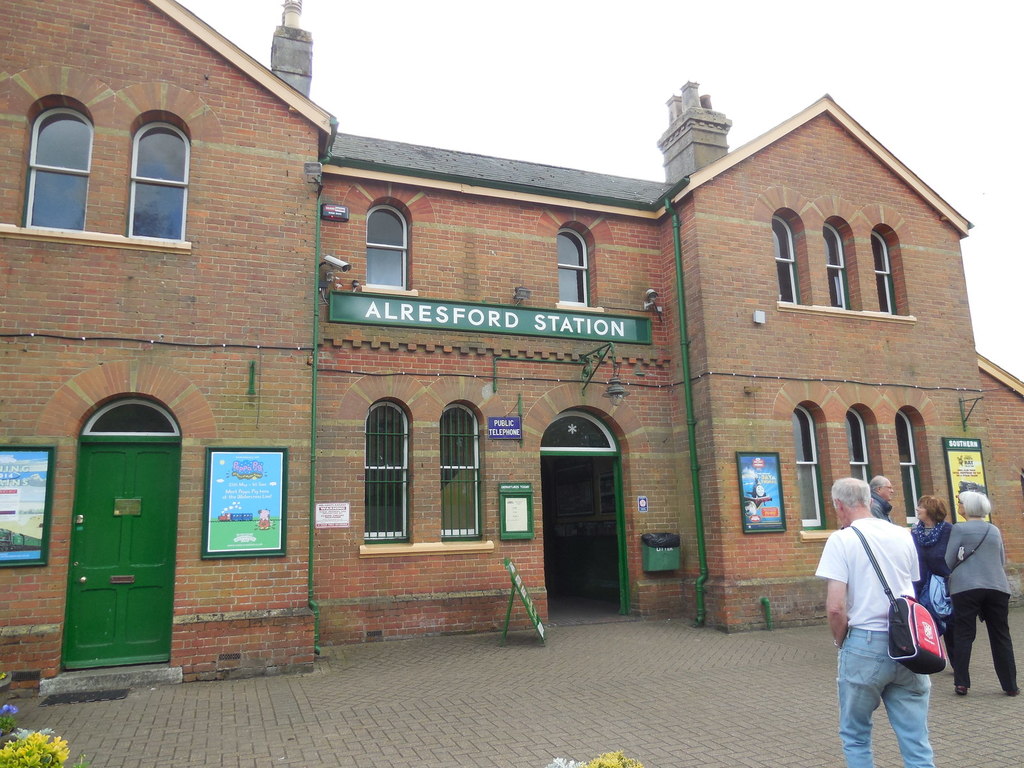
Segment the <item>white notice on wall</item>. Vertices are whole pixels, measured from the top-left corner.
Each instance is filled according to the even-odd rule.
[[[529,530],[528,509],[527,498],[523,497],[510,497],[505,499],[505,530],[508,532],[525,532]]]
[[[339,503],[320,503],[316,504],[316,519],[315,526],[317,529],[324,528],[347,528],[350,524],[350,503],[346,502]]]

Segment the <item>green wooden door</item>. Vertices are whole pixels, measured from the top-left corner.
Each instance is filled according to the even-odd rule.
[[[81,668],[166,661],[170,659],[170,647],[181,445],[176,441],[157,440],[124,442],[107,440],[80,443],[78,478],[72,525],[68,597],[65,622],[64,667]]]

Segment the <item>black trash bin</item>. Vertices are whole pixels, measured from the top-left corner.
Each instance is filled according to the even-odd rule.
[[[657,571],[674,570],[680,568],[680,538],[678,534],[665,532],[647,533],[641,535],[642,547],[642,566],[644,571]]]

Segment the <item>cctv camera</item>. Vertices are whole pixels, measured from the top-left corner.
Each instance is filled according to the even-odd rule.
[[[650,288],[645,291],[645,300],[652,301],[658,298],[658,292],[652,288]]]
[[[327,263],[339,269],[343,272],[347,272],[352,268],[350,263],[330,255],[325,255],[323,260]]]

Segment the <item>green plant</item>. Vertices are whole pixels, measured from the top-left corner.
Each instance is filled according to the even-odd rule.
[[[0,768],[43,768],[63,766],[69,755],[69,749],[66,741],[48,731],[30,732],[22,730],[16,733],[17,739],[6,744],[0,751]]]
[[[10,704],[6,704],[0,707],[0,735],[6,734],[12,732],[16,726],[16,720],[14,716],[18,712],[18,708],[14,705]]]

